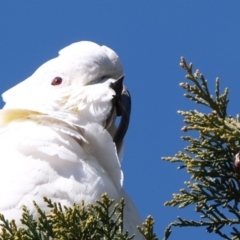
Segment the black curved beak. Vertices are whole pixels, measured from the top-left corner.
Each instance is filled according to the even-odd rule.
[[[123,140],[128,128],[130,120],[131,110],[131,97],[129,92],[125,86],[124,87],[123,82],[124,76],[121,76],[120,78],[113,83],[111,87],[113,88],[116,93],[116,100],[115,104],[118,117],[119,116],[121,116],[120,122],[114,135],[113,140],[115,142],[118,153],[119,152],[121,148]]]

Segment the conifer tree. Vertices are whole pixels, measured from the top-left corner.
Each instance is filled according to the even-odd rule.
[[[39,218],[35,220],[26,207],[23,207],[22,222],[21,220],[23,226],[17,227],[14,220],[9,221],[2,215],[0,215],[0,224],[1,228],[0,236],[0,240],[48,240],[52,239],[59,240],[128,240],[135,239],[134,236],[123,230],[123,220],[124,200],[122,199],[119,203],[115,204],[113,199],[109,199],[107,195],[103,193],[101,201],[96,201],[96,204],[85,205],[83,201],[80,205],[74,204],[74,207],[65,207],[58,203],[53,203],[50,199],[44,198],[44,201],[47,203],[50,210],[50,214],[46,214],[40,209],[38,205],[34,202],[35,207],[39,215]],[[153,219],[150,215],[141,227],[137,227],[146,240],[157,240],[157,238],[153,231],[153,227],[154,223]]]
[[[216,78],[215,94],[211,94],[207,81],[204,76],[197,70],[193,73],[193,64],[187,64],[184,58],[181,58],[180,66],[187,72],[186,78],[188,82],[179,84],[187,92],[183,95],[188,99],[206,107],[206,112],[202,112],[197,110],[185,111],[178,111],[184,118],[185,126],[182,128],[183,132],[189,133],[189,136],[183,136],[182,140],[187,142],[188,146],[184,150],[179,152],[174,157],[163,157],[163,159],[172,163],[180,163],[179,169],[185,169],[190,176],[189,180],[185,182],[186,188],[180,189],[179,193],[173,194],[173,199],[165,203],[166,206],[184,208],[190,205],[195,206],[195,210],[199,215],[199,220],[195,221],[179,217],[177,221],[172,222],[166,229],[164,240],[168,239],[174,226],[183,227],[200,227],[204,228],[210,233],[217,233],[221,238],[231,240],[236,239],[240,239],[240,231],[239,227],[240,221],[239,203],[240,197],[240,182],[239,178],[240,168],[240,160],[238,152],[240,149],[240,121],[227,114],[228,101],[228,88],[225,89],[223,93],[220,93],[220,80]],[[197,138],[191,136],[192,131],[199,134]]]

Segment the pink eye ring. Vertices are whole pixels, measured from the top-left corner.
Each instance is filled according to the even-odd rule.
[[[62,82],[62,78],[60,77],[56,77],[52,80],[51,85],[55,86],[58,85],[60,85]]]

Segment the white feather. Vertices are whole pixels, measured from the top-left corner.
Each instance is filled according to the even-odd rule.
[[[112,136],[116,128],[112,124],[108,130],[104,129],[107,120],[112,113],[114,92],[110,85],[123,74],[121,63],[116,53],[112,50],[105,46],[100,46],[91,42],[77,42],[61,50],[59,56],[47,62],[41,66],[28,78],[3,94],[3,99],[6,103],[4,107],[0,112],[0,144],[1,148],[0,155],[0,211],[8,219],[16,219],[19,225],[22,205],[26,205],[37,218],[32,202],[36,201],[40,207],[46,210],[46,205],[41,197],[46,196],[56,202],[60,202],[64,205],[70,206],[74,203],[80,203],[82,199],[87,203],[93,203],[106,191],[111,198],[118,200],[125,196],[126,200],[125,229],[132,233],[136,232],[135,226],[141,223],[141,219],[134,205],[123,190],[123,175],[120,162]],[[55,77],[62,77],[62,83],[56,86],[51,84]],[[138,235],[137,239],[143,239]]]

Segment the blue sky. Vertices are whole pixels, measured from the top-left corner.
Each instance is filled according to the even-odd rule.
[[[132,116],[130,128],[127,134],[123,167],[125,175],[125,188],[136,204],[143,218],[150,214],[154,216],[156,223],[156,232],[161,240],[166,226],[179,215],[191,219],[198,219],[193,207],[189,207],[184,210],[162,206],[165,201],[171,199],[173,193],[184,187],[184,181],[190,179],[185,170],[177,171],[177,166],[161,160],[161,156],[172,156],[184,147],[185,143],[181,142],[180,138],[183,134],[180,130],[183,124],[183,118],[177,115],[177,110],[190,110],[198,107],[183,98],[183,91],[179,86],[180,82],[185,81],[184,72],[179,66],[180,57],[183,56],[190,61],[205,74],[212,89],[215,83],[215,77],[220,77],[223,90],[227,85],[230,89],[230,101],[229,114],[234,116],[240,112],[238,104],[240,57],[240,2],[236,1],[184,1],[158,0],[146,1],[79,1],[75,0],[67,1],[60,0],[24,1],[0,1],[0,70],[0,93],[28,77],[40,65],[51,58],[55,57],[60,49],[74,42],[82,40],[89,40],[109,46],[119,54],[125,70],[125,83],[131,92],[133,104]],[[206,233],[205,229],[179,229],[175,228],[170,239],[204,239],[220,239],[213,234]]]

